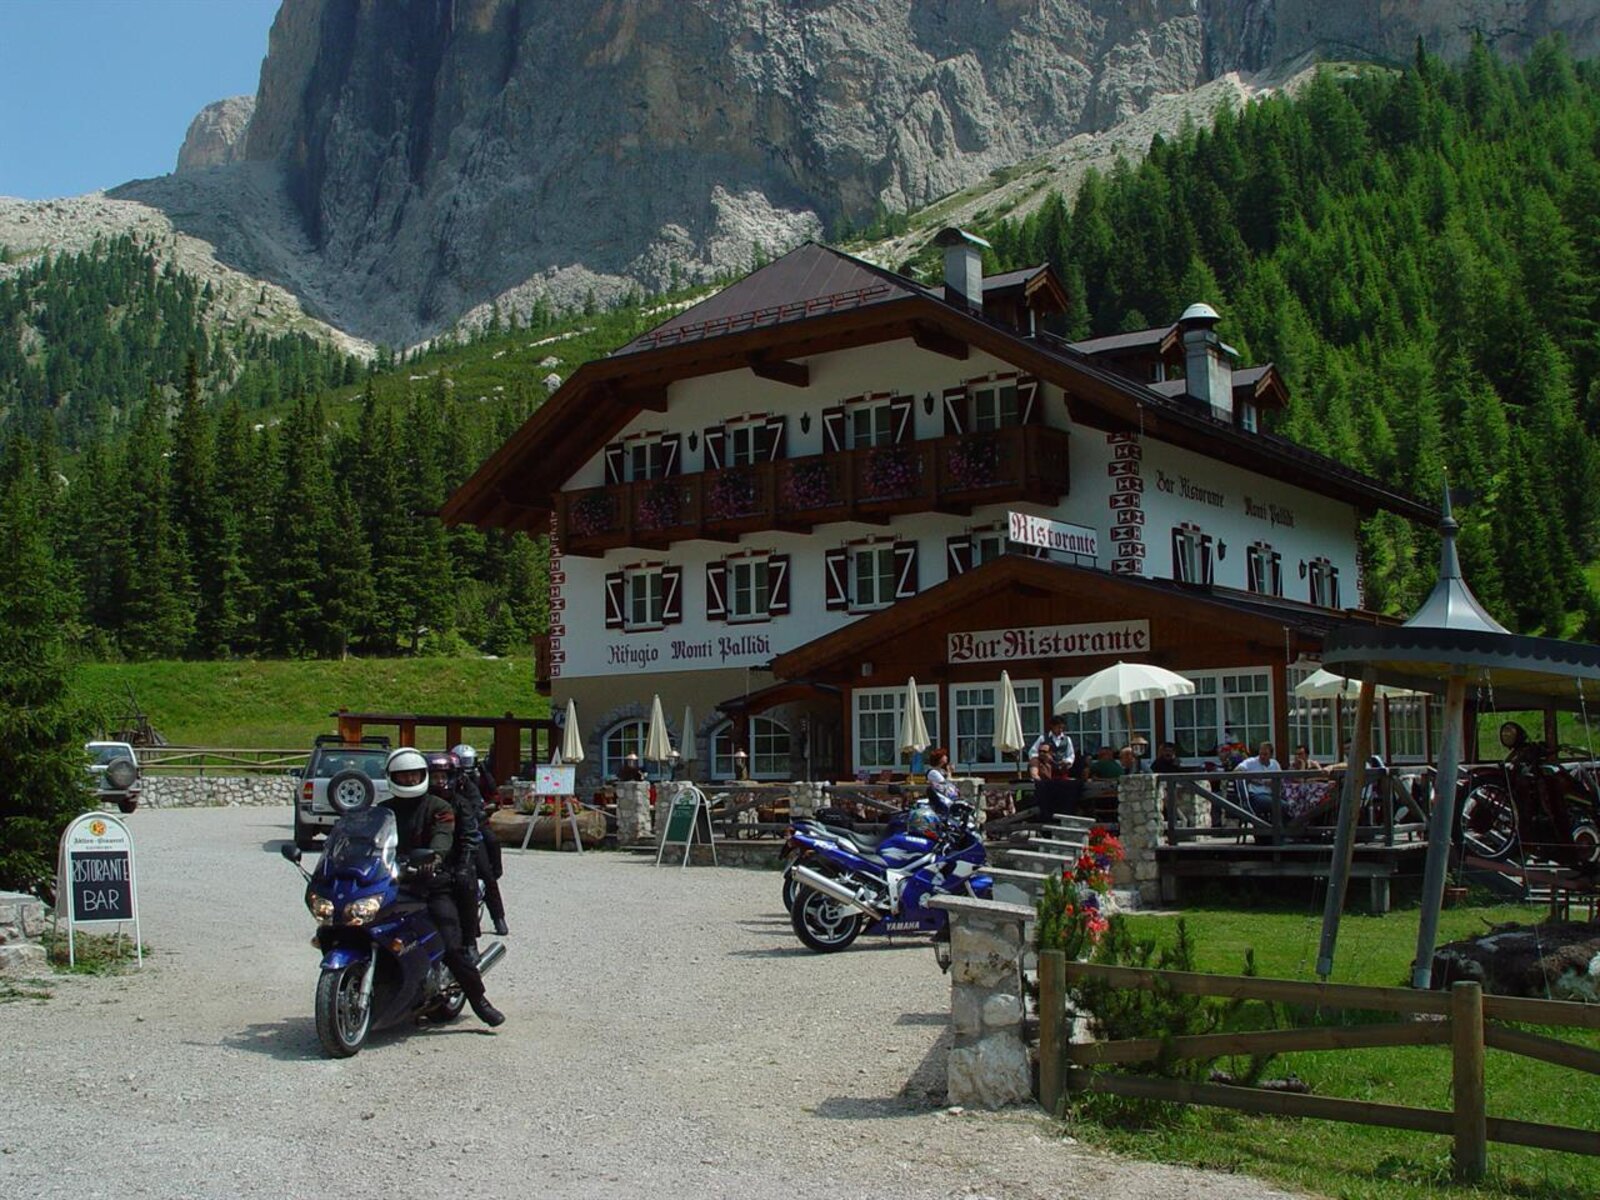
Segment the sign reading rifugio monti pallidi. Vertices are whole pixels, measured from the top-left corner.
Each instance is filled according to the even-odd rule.
[[[1299,704],[1291,688],[1317,667],[1326,631],[1365,613],[1357,528],[1379,511],[1434,527],[1435,509],[1272,433],[1288,394],[1273,364],[1244,365],[1220,334],[1225,316],[1198,302],[1151,328],[1070,342],[1051,335],[1070,298],[1048,266],[984,276],[980,241],[950,228],[938,234],[945,278],[931,286],[814,242],[799,247],[576,371],[444,506],[445,521],[550,536],[550,637],[536,649],[538,685],[558,709],[573,701],[585,750],[576,785],[586,795],[641,757],[653,696],[659,696],[674,747],[693,741],[693,779],[840,779],[909,769],[897,732],[912,677],[932,743],[949,747],[961,774],[1015,772],[991,744],[1002,671],[1009,676],[1030,739],[1075,681],[1121,659],[1154,663],[1192,679],[1195,696],[1070,719],[1076,744],[1173,740],[1192,764],[1229,742],[1307,743],[1322,760],[1339,756],[1339,706]],[[1426,706],[1385,700],[1386,758],[1424,757],[1434,734]]]

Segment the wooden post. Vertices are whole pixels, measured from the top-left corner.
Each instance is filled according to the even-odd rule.
[[[1353,858],[1354,843],[1364,788],[1376,685],[1375,671],[1365,668],[1358,698],[1355,726],[1351,736],[1327,891],[1317,966],[1317,974],[1326,981],[1331,974],[1338,929],[1345,901]]]
[[[1063,1053],[1065,1042],[1065,952],[1060,950],[1045,950],[1038,955],[1039,1013],[1039,1099],[1043,1108],[1052,1115],[1056,1114],[1060,1105],[1063,1087]]]
[[[1454,1145],[1453,1156],[1455,1178],[1465,1182],[1475,1182],[1483,1178],[1487,1169],[1487,1122],[1485,1101],[1483,1000],[1481,984],[1471,981],[1460,981],[1453,984],[1451,996],[1451,1018],[1453,1053]]]
[[[1417,946],[1412,971],[1412,985],[1420,990],[1431,987],[1432,961],[1449,860],[1456,805],[1457,775],[1461,754],[1466,681],[1464,676],[1454,675],[1448,678],[1443,716],[1445,729],[1433,791],[1433,807],[1430,815]]]

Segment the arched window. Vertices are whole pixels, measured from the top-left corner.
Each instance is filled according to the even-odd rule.
[[[783,724],[769,718],[757,716],[749,719],[748,774],[752,780],[788,780],[790,773],[791,734]],[[731,720],[715,727],[711,739],[711,777],[717,779],[731,779],[736,777]]]
[[[663,778],[667,766],[644,760],[643,754],[648,732],[648,721],[641,719],[633,719],[618,723],[607,732],[602,740],[602,778],[611,779],[616,778],[626,764],[627,756],[631,753],[638,757],[638,765],[650,779]]]

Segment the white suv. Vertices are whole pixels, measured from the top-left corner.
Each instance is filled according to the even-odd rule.
[[[99,801],[115,803],[122,813],[132,813],[137,807],[142,789],[142,774],[134,748],[128,742],[92,741],[84,746],[89,758],[88,769]]]
[[[368,737],[356,744],[346,743],[336,735],[318,736],[306,766],[295,772],[297,779],[293,826],[294,843],[304,852],[314,849],[317,836],[330,830],[341,816],[389,798],[389,785],[384,771],[390,747],[388,737]]]

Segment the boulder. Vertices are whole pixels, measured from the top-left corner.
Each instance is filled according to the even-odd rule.
[[[1509,924],[1495,927],[1490,932],[1439,947],[1433,959],[1433,986],[1443,990],[1460,979],[1481,982],[1485,992],[1500,995],[1579,1000],[1600,1003],[1600,923],[1564,922],[1529,926]]]

